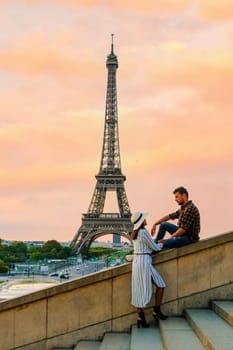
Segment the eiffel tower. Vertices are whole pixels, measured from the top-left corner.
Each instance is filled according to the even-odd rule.
[[[116,80],[116,73],[118,66],[118,62],[117,57],[114,52],[113,33],[112,35],[111,52],[107,57],[106,65],[108,72],[106,103],[105,117],[104,134],[101,160],[98,174],[95,176],[97,181],[96,186],[87,213],[82,215],[82,222],[81,226],[74,237],[71,243],[72,252],[84,256],[88,256],[88,250],[92,242],[99,237],[109,234],[113,234],[113,238],[117,235],[130,239],[129,234],[132,230],[131,217],[131,213],[124,185],[126,178],[122,173],[121,168],[118,125],[117,93]],[[103,213],[107,191],[115,191],[119,208],[119,212],[115,213]]]

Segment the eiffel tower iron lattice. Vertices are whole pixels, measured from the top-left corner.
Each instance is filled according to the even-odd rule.
[[[118,118],[117,97],[116,74],[118,63],[117,57],[114,52],[113,35],[112,33],[111,53],[107,57],[106,65],[108,72],[104,133],[103,141],[102,154],[99,171],[95,177],[97,181],[93,195],[87,213],[82,215],[82,222],[81,226],[74,237],[71,243],[72,252],[84,256],[88,256],[88,250],[92,242],[99,237],[108,234],[118,235],[130,239],[129,232],[132,231],[131,213],[124,185],[126,178],[122,173],[121,165],[119,141]],[[107,191],[115,191],[119,208],[119,212],[115,213],[104,213],[104,207]]]

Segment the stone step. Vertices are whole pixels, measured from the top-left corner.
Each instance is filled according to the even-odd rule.
[[[209,350],[233,350],[233,328],[219,316],[213,311],[208,309],[185,309],[185,315],[189,323],[192,327],[195,332],[198,336],[204,346]]]
[[[97,341],[80,341],[76,346],[74,349],[75,350],[99,350],[101,345],[101,342]]]
[[[69,348],[65,347],[64,347],[54,347],[56,348],[52,348],[52,350],[74,350],[73,346],[72,349],[70,346]]]
[[[182,317],[170,317],[164,321],[159,321],[159,325],[161,333],[163,344],[163,349],[168,350],[175,350],[173,349],[181,350],[185,350],[189,349],[194,350],[204,350],[205,348],[186,320]]]
[[[233,327],[233,301],[213,301],[211,304],[213,310],[221,317]]]
[[[133,326],[132,328],[131,335],[131,339],[130,350],[140,350],[144,349],[149,350],[163,350],[163,348],[159,329],[154,326],[150,325],[150,328],[137,328],[137,326]]]
[[[101,350],[130,350],[130,338],[131,338],[130,334],[122,333],[106,333],[101,344],[100,349]]]

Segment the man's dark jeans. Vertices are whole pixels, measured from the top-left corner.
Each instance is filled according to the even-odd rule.
[[[189,238],[189,237],[185,235],[182,235],[177,237],[166,239],[165,243],[163,244],[163,248],[174,248],[186,245],[195,242]],[[164,238],[166,232],[168,232],[171,234],[175,233],[178,229],[179,227],[175,225],[168,222],[162,222],[160,225],[159,230],[156,237],[155,241],[156,243],[160,240]]]

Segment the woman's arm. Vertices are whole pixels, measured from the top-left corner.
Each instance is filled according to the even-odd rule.
[[[161,243],[155,243],[153,239],[151,237],[148,231],[146,230],[144,230],[144,234],[143,237],[145,244],[153,250],[155,251],[159,251],[163,248],[163,244]]]

